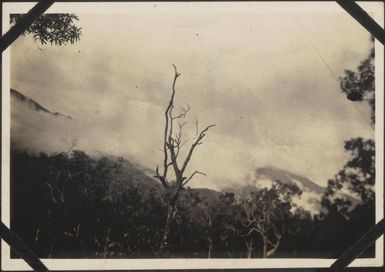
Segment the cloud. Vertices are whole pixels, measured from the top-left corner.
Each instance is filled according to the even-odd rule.
[[[356,136],[371,137],[373,133],[370,127],[368,110],[365,105],[357,105],[361,113],[340,93],[338,84],[307,39],[293,14],[229,13],[232,11],[213,13],[195,13],[185,10],[178,13],[161,12],[155,13],[143,10],[133,16],[79,14],[80,22],[84,34],[78,44],[65,47],[44,46],[41,52],[29,37],[20,38],[12,47],[11,64],[11,86],[35,99],[50,109],[68,114],[76,119],[70,124],[41,118],[22,120],[23,127],[15,127],[12,136],[30,138],[29,144],[52,150],[61,147],[57,140],[62,135],[71,134],[78,137],[82,147],[90,152],[102,152],[129,157],[152,169],[161,159],[162,154],[157,149],[162,146],[163,113],[169,97],[173,73],[171,63],[175,63],[182,74],[177,83],[177,104],[181,106],[190,105],[189,126],[185,136],[195,133],[194,121],[198,120],[201,127],[213,123],[217,126],[209,131],[204,143],[194,155],[190,170],[198,169],[207,173],[208,177],[201,177],[194,186],[209,184],[214,187],[222,186],[222,181],[241,180],[256,166],[273,165],[310,177],[322,185],[340,169],[346,160],[343,150],[343,141]],[[300,14],[296,15],[336,75],[341,75],[344,69],[356,67],[370,51],[369,35],[343,13],[328,14]],[[37,124],[39,132],[22,132],[27,127]],[[12,120],[21,120],[24,113],[20,110]]]

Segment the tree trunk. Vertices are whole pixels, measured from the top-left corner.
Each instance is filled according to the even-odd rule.
[[[103,258],[105,259],[108,255],[108,245],[110,241],[110,237],[111,227],[108,228],[108,229],[106,238],[104,247],[103,252]]]
[[[52,258],[53,256],[55,244],[57,240],[55,237],[51,244],[49,248],[49,251],[48,258]]]
[[[270,257],[276,252],[277,248],[277,246],[273,248],[267,252],[266,257]]]
[[[175,209],[175,205],[171,204],[169,204],[168,207],[167,216],[164,229],[163,232],[162,240],[160,244],[160,252],[161,256],[163,254],[165,249],[167,246],[167,242],[170,231],[170,227],[174,218]]]
[[[251,240],[247,242],[246,241],[247,253],[247,258],[251,258],[253,253],[254,248],[253,247],[253,241]]]
[[[36,249],[37,247],[37,246],[39,239],[40,229],[39,227],[35,233],[34,245],[33,248]]]
[[[263,235],[263,247],[262,256],[263,258],[267,258],[267,245],[268,243],[267,238],[268,240],[267,235]]]
[[[208,258],[210,259],[212,255],[212,248],[213,250],[212,240],[209,236],[208,238]]]
[[[224,252],[226,257],[227,255],[227,258],[231,258],[232,256],[232,255],[229,250],[229,247],[227,239],[225,242],[225,251]]]

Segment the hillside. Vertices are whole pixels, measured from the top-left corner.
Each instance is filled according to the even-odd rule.
[[[267,187],[271,186],[272,182],[276,181],[280,181],[286,183],[293,183],[297,185],[302,191],[302,195],[294,200],[298,205],[313,214],[319,213],[321,206],[320,202],[325,189],[309,179],[305,177],[271,166],[266,167],[262,167],[255,170],[246,184],[235,186],[231,188],[226,188],[224,191],[232,192],[236,194],[237,198],[243,198],[247,197],[250,192],[260,187]]]
[[[68,115],[60,113],[61,112],[53,112],[49,110],[33,99],[27,96],[16,90],[11,88],[10,90],[11,98],[15,98],[18,101],[22,103],[27,107],[34,110],[40,112],[38,111],[43,112],[52,115],[56,117],[63,117],[68,119],[72,119],[72,117]]]
[[[304,192],[312,192],[318,194],[324,194],[325,188],[319,185],[307,178],[290,172],[273,167],[269,166],[270,167],[263,167],[256,169],[255,174],[255,185],[259,185],[257,184],[265,179],[274,180],[278,180],[285,183],[293,182]]]

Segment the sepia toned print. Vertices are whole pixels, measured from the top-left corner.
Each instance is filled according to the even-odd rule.
[[[314,11],[315,4],[293,3],[283,10],[282,6],[257,3],[123,3],[107,6],[90,3],[71,8],[62,3],[41,17],[8,49],[9,81],[3,87],[3,114],[9,115],[8,148],[2,168],[8,167],[8,184],[3,180],[2,206],[10,207],[2,220],[52,269],[72,262],[73,269],[234,268],[328,266],[382,217],[383,103],[383,49],[364,28],[335,4],[317,3],[322,9]],[[382,240],[368,249],[355,264],[371,266],[382,265]],[[6,10],[10,25],[14,24],[27,9],[10,5]],[[24,269],[19,258],[8,250],[1,250],[7,257],[6,267]],[[378,16],[376,5],[369,5],[373,14]]]

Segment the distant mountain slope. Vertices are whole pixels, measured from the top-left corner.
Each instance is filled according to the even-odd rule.
[[[20,92],[16,90],[11,88],[10,91],[11,97],[17,98],[16,99],[19,101],[23,103],[31,109],[38,111],[45,112],[45,113],[53,115],[57,117],[64,117],[68,119],[72,119],[72,117],[68,115],[63,114],[58,112],[52,112],[44,107],[40,104],[34,100],[28,97]]]
[[[230,192],[234,193],[237,199],[246,198],[250,192],[255,190],[259,187],[267,187],[274,181],[278,180],[285,183],[295,183],[303,192],[301,196],[294,200],[298,205],[314,215],[319,213],[321,209],[321,200],[326,188],[319,185],[307,178],[273,167],[264,167],[255,169],[255,176],[248,184],[236,186],[219,191],[206,188],[190,188],[189,190],[200,198],[202,202],[210,206],[215,206],[221,201],[220,196],[226,192]],[[145,197],[151,194],[159,196],[163,193],[163,187],[156,179],[152,177],[152,170],[132,162],[128,160],[124,160],[121,169],[114,179],[115,186],[115,190],[119,191],[123,190],[128,186],[135,186],[141,189]],[[355,205],[359,201],[351,196],[341,194],[341,196],[348,198]],[[181,199],[185,199],[187,191],[183,190],[181,193]]]
[[[149,176],[151,170],[142,166],[138,164],[125,159],[122,163],[120,170],[114,177],[112,181],[112,187],[114,191],[119,192],[124,191],[127,186],[133,186],[139,189],[143,193],[143,197],[146,198],[151,195],[156,197],[160,197],[164,189],[160,183],[156,179]],[[187,191],[197,195],[202,202],[203,203],[209,206],[213,206],[217,205],[220,199],[221,192],[205,188],[190,188],[188,191],[186,187],[185,189],[181,190],[180,197],[181,202],[187,197]]]
[[[214,190],[206,188],[192,188],[191,190],[194,192],[196,192],[202,201],[202,202],[210,204],[215,204],[219,202],[220,201],[220,197],[222,194],[221,192]]]
[[[256,169],[256,177],[255,181],[266,179],[273,180],[278,180],[285,183],[289,182],[293,182],[304,191],[313,192],[319,194],[324,194],[325,188],[317,184],[309,179],[305,177],[301,176],[273,167],[269,166],[270,167],[264,167]]]
[[[146,187],[149,189],[153,189],[158,190],[162,189],[160,183],[142,171],[141,167],[125,159],[122,164],[121,170],[120,170],[118,176],[117,174],[117,179],[122,180],[124,180],[137,185],[141,187]]]
[[[294,200],[298,205],[308,211],[312,214],[316,214],[320,212],[321,207],[320,203],[325,189],[309,179],[305,177],[282,170],[275,167],[267,166],[269,167],[265,167],[257,168],[252,175],[250,180],[245,184],[228,188],[223,191],[233,192],[238,199],[246,198],[250,193],[258,188],[263,187],[267,187],[271,186],[272,182],[279,181],[286,183],[293,183],[297,185],[302,191],[302,195]]]
[[[319,185],[307,178],[272,166],[257,168],[254,172],[252,177],[247,184],[236,186],[222,191],[234,192],[238,198],[243,198],[248,196],[250,192],[260,187],[267,187],[271,186],[272,182],[277,181],[296,184],[302,190],[302,195],[294,200],[294,201],[298,206],[303,208],[313,214],[318,214],[321,210],[321,200],[326,188]],[[345,198],[352,202],[352,207],[359,203],[359,200],[353,196],[341,193],[336,194],[339,197]]]
[[[190,188],[189,190],[200,198],[202,202],[209,206],[216,206],[221,201],[220,196],[226,192],[233,192],[237,199],[246,198],[250,192],[255,190],[259,187],[269,186],[274,181],[279,180],[286,183],[295,183],[303,192],[300,198],[294,200],[298,205],[313,214],[319,214],[321,207],[320,203],[325,189],[309,179],[274,167],[264,167],[255,170],[255,176],[249,184],[236,186],[219,191],[206,188]],[[151,176],[151,170],[128,160],[124,160],[121,169],[112,182],[116,191],[124,191],[127,186],[134,186],[140,189],[144,193],[143,197],[147,197],[151,194],[158,197],[163,193],[163,187],[156,179]],[[181,193],[181,199],[185,199],[187,191],[183,190]]]
[[[294,201],[297,205],[307,210],[312,214],[318,214],[321,209],[321,200],[326,188],[322,187],[309,179],[305,177],[297,175],[287,171],[279,169],[275,167],[268,166],[256,169],[254,182],[256,187],[261,183],[263,184],[267,182],[280,181],[286,183],[293,183],[297,185],[302,191],[302,195]]]

